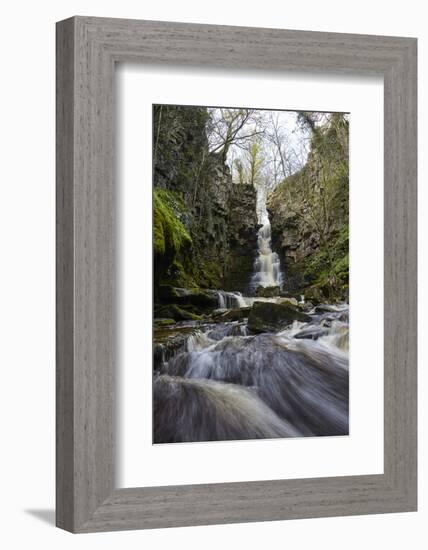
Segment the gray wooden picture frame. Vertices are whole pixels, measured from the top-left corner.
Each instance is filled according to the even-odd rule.
[[[327,33],[83,17],[74,17],[57,23],[57,403],[56,488],[57,526],[73,532],[84,532],[291,519],[329,516],[414,511],[417,507],[416,264],[417,66],[416,39],[410,38]],[[384,80],[384,336],[384,474],[341,477],[118,489],[114,485],[115,450],[114,415],[115,377],[115,260],[114,108],[114,68],[117,61],[259,71],[335,72],[341,74],[381,75]]]

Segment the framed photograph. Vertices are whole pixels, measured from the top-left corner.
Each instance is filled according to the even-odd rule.
[[[57,526],[74,533],[410,511],[417,509],[416,326],[416,39],[99,18],[76,17],[57,23]]]

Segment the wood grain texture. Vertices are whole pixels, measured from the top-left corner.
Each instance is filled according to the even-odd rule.
[[[416,39],[405,38],[127,20],[76,17],[57,24],[57,488],[57,525],[72,532],[82,532],[289,519],[295,518],[410,511],[416,510],[417,487],[416,414]],[[374,74],[383,76],[385,92],[385,213],[385,312],[384,475],[376,475],[185,486],[114,489],[115,307],[115,207],[113,107],[114,63],[126,61],[145,64],[182,65],[221,70],[327,72],[342,74]]]
[[[74,437],[73,431],[74,415],[74,350],[73,346],[74,326],[73,298],[74,294],[73,268],[74,264],[74,248],[73,237],[74,215],[73,205],[74,201],[74,137],[74,23],[58,24],[56,48],[56,60],[57,64],[56,81],[57,106],[56,113],[56,294],[56,471],[56,521],[58,526],[72,531],[74,524]]]

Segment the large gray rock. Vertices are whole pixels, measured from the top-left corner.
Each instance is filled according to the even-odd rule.
[[[239,321],[247,318],[251,310],[251,307],[242,307],[244,308],[239,308],[223,310],[218,310],[213,313],[213,318],[216,322],[220,322]]]
[[[176,304],[170,304],[165,306],[155,307],[155,318],[161,318],[172,319],[176,321],[184,321],[188,320],[191,321],[200,320],[201,316],[193,313],[184,309],[180,307]]]
[[[288,298],[283,298],[279,299],[276,303],[283,304],[290,304],[297,307],[300,307],[300,309],[302,309],[300,306],[296,298],[290,297]]]
[[[321,337],[327,335],[329,332],[328,328],[312,325],[314,326],[309,326],[303,329],[293,336],[298,339],[309,339],[316,340]]]
[[[310,316],[300,311],[290,304],[279,304],[263,302],[255,302],[251,310],[248,321],[248,327],[253,333],[270,332],[276,332],[283,329],[295,321],[308,322],[311,320]]]
[[[158,291],[160,300],[164,303],[173,303],[183,305],[193,305],[202,308],[214,308],[218,307],[218,292],[214,290],[194,288],[196,289],[177,288],[167,285],[160,285]]]
[[[268,287],[258,286],[256,290],[256,296],[261,297],[275,297],[280,296],[280,287],[278,286],[272,286]]]

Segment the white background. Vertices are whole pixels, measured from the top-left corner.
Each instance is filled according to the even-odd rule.
[[[226,548],[244,547],[248,549],[278,547],[306,549],[321,548],[348,550],[365,548],[421,549],[426,547],[427,503],[428,490],[426,466],[420,468],[420,501],[418,513],[292,521],[258,524],[219,526],[73,536],[52,528],[54,497],[54,71],[54,22],[73,14],[171,20],[328,31],[419,36],[419,107],[420,151],[428,150],[427,65],[428,31],[423,1],[413,0],[402,2],[360,0],[356,2],[306,0],[301,2],[267,1],[251,4],[246,0],[205,2],[197,1],[178,1],[85,0],[25,2],[17,0],[3,5],[1,37],[2,44],[1,129],[2,144],[0,220],[1,256],[1,358],[2,378],[0,402],[2,465],[0,540],[4,548],[82,549],[153,548],[167,549]],[[428,463],[427,432],[427,371],[422,367],[419,380],[420,407],[419,464]],[[420,214],[428,210],[427,163],[422,153],[419,157]],[[427,216],[421,214],[420,231],[420,281],[428,279],[425,233],[428,228]],[[421,312],[426,309],[426,286],[420,284]],[[420,335],[428,333],[426,315],[421,315]],[[421,345],[420,365],[427,365],[428,356]]]
[[[118,110],[118,184],[121,207],[119,213],[119,301],[121,313],[118,320],[119,338],[118,370],[120,374],[119,417],[119,463],[117,485],[127,487],[242,481],[383,473],[383,83],[381,78],[366,78],[310,75],[222,74],[181,68],[176,70],[130,65],[117,70]],[[283,107],[298,110],[332,110],[350,113],[350,277],[351,281],[350,398],[350,437],[304,438],[164,445],[152,445],[152,371],[151,367],[152,277],[151,199],[152,177],[151,115],[153,103],[232,106]],[[370,332],[367,328],[367,288],[370,288]]]

